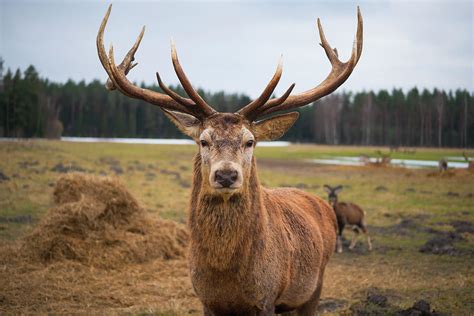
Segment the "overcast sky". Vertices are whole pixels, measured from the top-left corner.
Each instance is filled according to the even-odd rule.
[[[152,83],[155,79],[155,71],[159,70],[165,83],[174,84],[178,82],[171,65],[170,50],[170,39],[174,37],[182,65],[194,85],[213,91],[239,92],[257,96],[272,75],[282,53],[284,62],[283,77],[276,91],[279,96],[291,83],[296,82],[296,92],[311,88],[324,79],[331,67],[319,43],[315,21],[320,17],[330,44],[337,48],[342,59],[349,58],[356,29],[356,6],[360,5],[364,21],[364,49],[357,68],[341,89],[353,91],[419,87],[448,89],[465,88],[474,92],[474,77],[473,1],[289,1],[115,1],[105,36],[106,48],[113,42],[118,63],[133,43],[143,24],[147,27],[144,38],[136,56],[139,65],[128,75],[133,81]],[[40,1],[0,0],[0,54],[8,68],[23,70],[32,63],[42,76],[57,82],[64,82],[69,79],[90,81],[94,79],[105,80],[105,74],[97,57],[95,39],[99,25],[110,2],[94,1]]]

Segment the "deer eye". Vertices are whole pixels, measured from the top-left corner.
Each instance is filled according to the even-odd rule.
[[[246,147],[249,148],[253,146],[254,142],[253,140],[249,140],[246,144]]]
[[[206,147],[209,146],[208,142],[204,140],[201,140],[200,142],[202,147]]]

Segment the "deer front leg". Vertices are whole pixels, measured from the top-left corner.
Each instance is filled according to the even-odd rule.
[[[355,246],[357,242],[357,238],[359,233],[357,229],[354,229],[354,233],[352,238],[351,243],[349,247],[350,250],[352,250]]]
[[[367,238],[368,246],[369,251],[372,251],[372,246],[371,239],[368,233],[366,233]]]
[[[364,225],[363,224],[362,229],[363,233],[366,235],[368,246],[368,250],[371,251],[372,251],[372,244],[371,239],[366,226]]]
[[[345,225],[345,224],[342,220],[341,222],[338,218],[338,232],[336,242],[336,249],[337,253],[342,253],[343,251],[342,236]]]
[[[343,251],[342,239],[342,235],[338,235],[337,238],[336,245],[337,243],[337,253],[342,253]]]

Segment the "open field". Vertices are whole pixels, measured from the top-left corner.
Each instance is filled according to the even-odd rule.
[[[438,311],[454,315],[472,315],[474,311],[474,172],[465,170],[450,170],[442,175],[433,169],[409,169],[385,167],[324,166],[308,163],[307,159],[331,156],[357,156],[361,154],[375,155],[376,150],[388,152],[387,148],[344,147],[295,145],[281,148],[258,148],[256,152],[261,182],[267,187],[293,186],[326,198],[323,184],[344,185],[340,199],[357,203],[365,209],[370,232],[373,237],[374,251],[368,253],[365,241],[361,236],[355,250],[333,255],[326,272],[321,304],[327,314],[354,314],[358,309],[407,308],[420,299],[425,299]],[[192,158],[197,149],[193,146],[115,144],[97,143],[68,143],[49,141],[26,141],[22,142],[0,142],[0,241],[2,245],[0,260],[0,280],[9,280],[0,287],[0,313],[64,312],[116,313],[121,312],[164,314],[200,314],[200,305],[191,287],[185,258],[159,259],[108,269],[72,260],[22,264],[15,247],[30,234],[53,205],[53,192],[57,179],[65,172],[72,171],[117,177],[150,215],[184,224],[191,184]],[[461,156],[461,150],[417,149],[416,153],[402,152],[392,154],[392,158],[428,159],[437,160],[442,157]],[[388,298],[389,308],[366,302],[367,294],[378,294]],[[344,234],[348,240],[353,233],[347,228]],[[427,252],[418,251],[424,245]],[[474,152],[466,151],[472,157]]]

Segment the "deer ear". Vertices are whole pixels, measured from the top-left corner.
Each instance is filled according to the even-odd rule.
[[[329,185],[324,185],[324,189],[329,195],[332,191],[332,190]]]
[[[335,194],[337,194],[342,191],[343,187],[341,185],[337,186],[334,190]]]
[[[277,115],[273,117],[259,121],[254,123],[254,134],[257,140],[257,141],[274,140],[279,138],[284,135],[289,128],[293,125],[299,116],[299,112],[291,112],[285,114]]]
[[[201,123],[198,119],[191,115],[174,111],[164,110],[163,111],[165,114],[176,126],[181,132],[195,140],[199,139],[200,133],[200,129]]]

